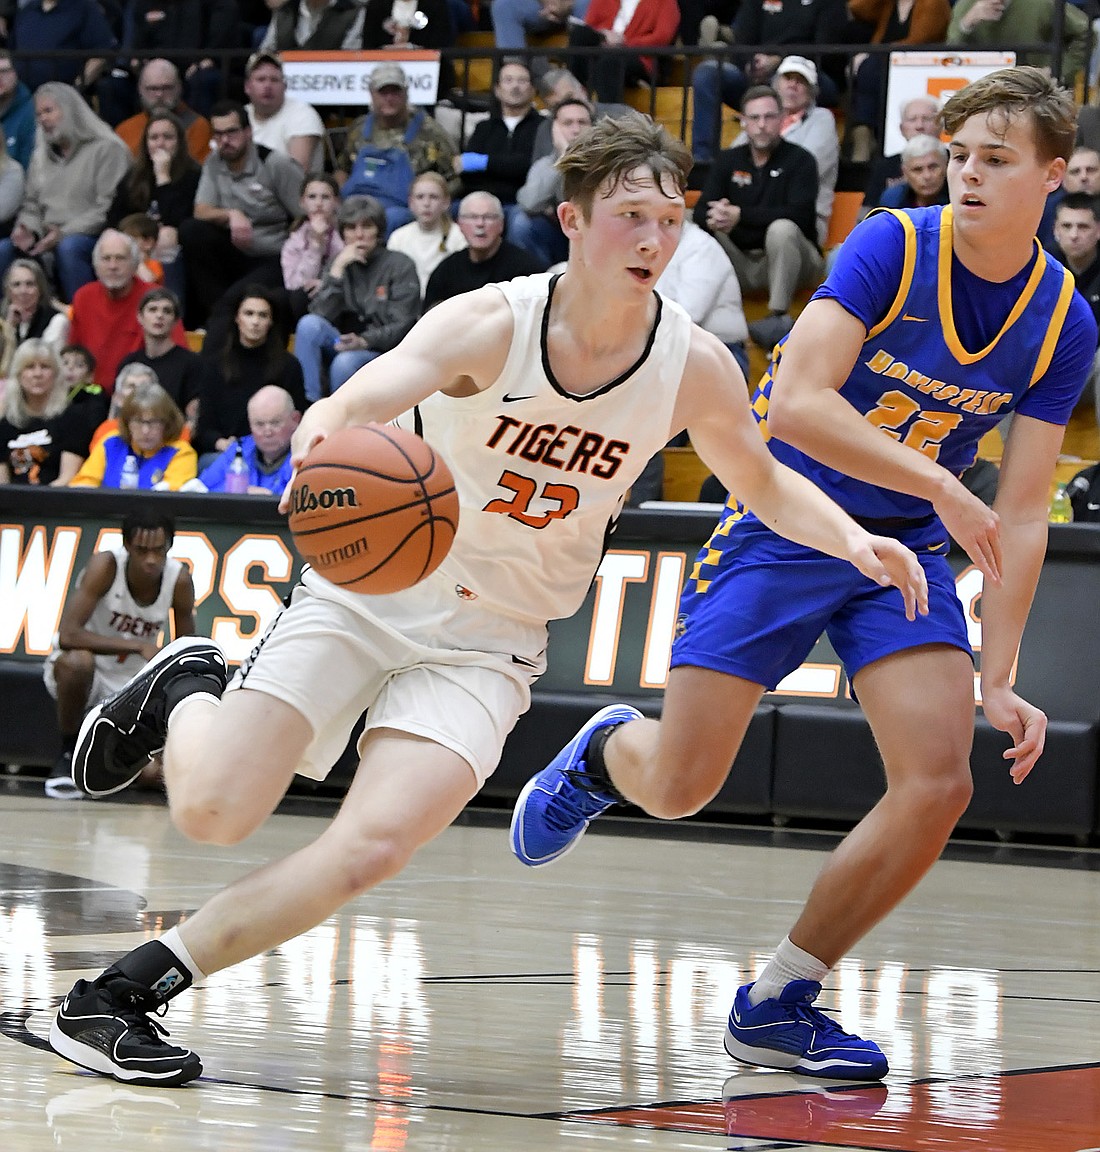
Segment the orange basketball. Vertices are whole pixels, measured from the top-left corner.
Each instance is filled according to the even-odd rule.
[[[392,426],[374,424],[338,430],[317,445],[300,466],[291,491],[289,526],[301,557],[331,582],[352,591],[374,594],[390,593],[410,587],[426,577],[441,563],[451,546],[458,526],[459,502],[453,478],[445,462],[419,436]]]

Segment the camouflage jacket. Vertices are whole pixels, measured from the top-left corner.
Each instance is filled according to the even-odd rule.
[[[446,179],[452,196],[457,195],[462,184],[454,169],[454,161],[457,154],[456,145],[448,133],[430,114],[426,114],[420,131],[407,146],[410,162],[416,176],[428,170],[437,172]],[[345,146],[336,163],[336,169],[346,174],[351,172],[359,149],[365,141],[363,135],[367,117],[363,116],[355,120],[349,129]],[[374,127],[369,143],[378,148],[402,147],[408,123],[404,126],[392,128]],[[410,118],[415,112],[410,108]]]

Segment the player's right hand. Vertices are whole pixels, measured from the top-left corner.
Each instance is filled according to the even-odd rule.
[[[902,593],[906,618],[913,621],[917,614],[928,615],[928,590],[926,577],[917,555],[895,538],[871,535],[867,539],[867,546],[851,557],[851,562],[866,576],[881,585],[893,585]]]
[[[960,481],[954,481],[932,504],[950,535],[982,572],[985,578],[1000,585],[1002,557],[999,518],[997,513],[966,489]]]

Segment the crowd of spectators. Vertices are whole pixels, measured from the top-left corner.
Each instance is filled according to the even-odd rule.
[[[1050,39],[1051,0],[803,0],[799,5],[709,0],[493,0],[483,13],[501,48],[524,53],[497,61],[489,109],[461,133],[411,96],[409,75],[396,59],[372,65],[366,113],[343,127],[331,112],[290,95],[280,53],[294,49],[447,48],[474,21],[464,0],[140,0],[33,0],[11,7],[0,52],[0,478],[10,483],[221,490],[239,452],[255,494],[278,492],[293,428],[307,405],[342,385],[361,365],[398,344],[424,310],[458,293],[558,265],[569,250],[555,211],[562,192],[555,159],[597,117],[634,115],[622,101],[629,86],[661,82],[661,63],[649,52],[676,42],[704,45],[685,81],[695,94],[691,136],[699,193],[678,261],[659,287],[747,362],[749,339],[765,351],[791,327],[794,293],[819,281],[828,266],[825,245],[842,155],[868,161],[863,210],[944,203],[946,166],[932,97],[915,97],[894,110],[905,146],[884,155],[885,61],[882,51],[833,56],[781,55],[783,45],[956,43],[984,47]],[[1040,239],[1065,261],[1100,314],[1098,118],[1082,117],[1083,144],[1049,206]],[[1071,4],[1064,18],[1064,77],[1072,81],[1088,64],[1089,19]],[[736,106],[742,131],[724,148],[721,140],[721,103]],[[747,325],[742,304],[743,293],[766,293],[768,316]],[[547,30],[561,34],[555,60],[530,50]],[[842,154],[837,103],[849,118]],[[73,55],[32,56],[40,49],[72,49]],[[439,84],[444,98],[453,74],[444,66]]]

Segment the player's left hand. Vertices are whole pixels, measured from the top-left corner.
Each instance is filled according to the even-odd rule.
[[[995,729],[1008,733],[1014,745],[1003,753],[1004,760],[1015,761],[1009,773],[1016,784],[1021,784],[1043,753],[1048,720],[1045,713],[1022,698],[1007,686],[989,689],[982,685],[982,706],[987,718]]]
[[[906,619],[914,620],[918,612],[922,615],[928,615],[928,589],[925,573],[916,555],[908,548],[892,537],[868,536],[867,544],[852,557],[852,562],[864,575],[881,585],[892,585],[898,588],[903,597]]]

